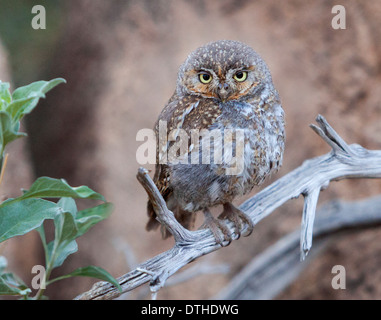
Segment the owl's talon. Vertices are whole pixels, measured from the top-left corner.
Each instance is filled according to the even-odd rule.
[[[219,215],[218,219],[227,219],[233,223],[235,228],[235,232],[238,236],[238,238],[240,237],[242,229],[243,229],[243,223],[248,225],[247,232],[243,235],[245,236],[249,236],[252,232],[254,228],[254,225],[250,217],[245,213],[230,203],[225,203],[223,212]]]
[[[204,229],[208,228],[212,233],[217,243],[221,245],[221,246],[225,246],[229,245],[232,239],[229,230],[225,224],[221,221],[213,217],[209,210],[204,210],[204,214],[205,218],[204,222],[201,226],[200,229]],[[226,241],[228,241],[227,245],[222,244]],[[223,235],[223,237],[221,237],[221,236],[221,231]]]

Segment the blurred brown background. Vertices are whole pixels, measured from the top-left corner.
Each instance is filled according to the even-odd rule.
[[[337,1],[275,0],[260,1],[240,0],[175,0],[97,0],[39,1],[47,10],[47,30],[33,30],[30,25],[33,1],[0,1],[0,39],[3,43],[0,53],[0,80],[12,82],[14,88],[36,80],[63,77],[68,83],[55,88],[28,118],[25,124],[29,137],[14,143],[14,149],[9,149],[10,163],[1,192],[9,196],[17,195],[21,187],[28,188],[35,177],[44,175],[65,179],[72,185],[87,185],[105,195],[107,200],[114,203],[115,209],[110,218],[96,226],[78,241],[79,251],[68,258],[66,264],[55,271],[57,275],[89,264],[102,266],[116,277],[129,271],[124,252],[126,248],[135,255],[136,263],[141,262],[171,247],[174,239],[162,241],[159,233],[147,233],[144,228],[146,221],[146,195],[135,178],[139,165],[135,158],[136,149],[142,143],[136,142],[136,133],[143,128],[152,128],[156,118],[175,88],[177,69],[191,51],[209,41],[223,39],[240,40],[252,46],[269,65],[275,85],[280,94],[286,114],[287,138],[284,164],[276,179],[298,166],[306,159],[326,153],[329,149],[308,126],[320,112],[348,143],[358,143],[369,149],[381,149],[381,6],[379,2],[348,0],[343,3]],[[336,237],[335,243],[309,265],[299,279],[277,298],[284,299],[381,299],[381,229],[373,229]],[[298,227],[301,219],[302,198],[286,204],[256,226],[254,233],[204,258],[213,264],[228,263],[231,271],[226,274],[202,275],[182,284],[160,290],[158,299],[207,299],[217,294],[244,265],[279,238]],[[38,237],[32,234],[9,241],[4,251],[13,269],[28,282],[31,268],[36,263],[43,264],[43,254]],[[381,180],[353,180],[334,183],[320,196],[320,204],[334,198],[353,200],[381,193]],[[85,278],[75,278],[55,283],[46,293],[51,299],[70,299],[90,288],[94,280]],[[346,266],[347,290],[333,290],[331,268],[338,264]],[[345,4],[347,30],[333,30],[331,9],[336,4]],[[133,293],[128,298],[140,297]]]

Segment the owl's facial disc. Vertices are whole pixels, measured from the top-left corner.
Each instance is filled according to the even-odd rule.
[[[219,99],[222,103],[230,100],[239,99],[243,95],[247,94],[247,91],[252,87],[253,81],[252,69],[247,68],[243,69],[235,68],[229,69],[225,72],[219,68],[216,70],[211,70],[208,72],[202,70],[199,74],[199,80],[204,87],[201,86],[200,91],[202,93],[208,92],[211,97]]]
[[[197,69],[193,68],[185,71],[182,83],[186,84],[183,88],[187,90],[187,93],[199,95],[203,98],[212,98],[224,102],[234,100],[238,100],[242,97],[247,95],[258,83],[256,79],[254,66],[247,66],[243,68],[231,67],[228,64],[227,67],[222,69],[221,67],[213,68],[203,68]]]
[[[211,42],[197,49],[191,53],[182,65],[179,70],[178,76],[177,91],[179,95],[197,95],[203,98],[208,98],[217,99],[221,101],[244,100],[249,99],[267,86],[272,87],[271,76],[265,63],[259,55],[250,47],[238,41],[226,40]],[[218,89],[220,84],[222,87]]]

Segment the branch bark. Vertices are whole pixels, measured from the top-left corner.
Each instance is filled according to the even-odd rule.
[[[220,291],[213,299],[224,300],[264,300],[273,299],[298,277],[298,276],[307,266],[312,260],[310,256],[307,263],[300,263],[297,253],[299,249],[300,230],[296,230],[282,238],[259,255],[254,258],[237,274],[234,277],[226,287]],[[379,226],[381,223],[381,196],[378,196],[359,201],[351,202],[334,201],[324,205],[318,211],[317,217],[314,226],[314,249],[311,253],[314,258],[334,239],[334,235],[344,231],[357,231],[360,229]]]
[[[301,259],[305,258],[312,246],[312,231],[319,191],[328,187],[330,181],[335,181],[347,178],[381,178],[381,150],[368,150],[356,144],[348,145],[333,129],[323,117],[319,115],[316,120],[319,126],[311,125],[311,127],[332,149],[330,153],[305,161],[302,165],[276,181],[243,203],[239,208],[250,216],[254,225],[267,216],[277,208],[290,199],[297,198],[302,194],[305,198],[300,239]],[[151,292],[155,293],[164,286],[166,280],[181,268],[199,257],[217,250],[228,243],[217,244],[209,229],[190,231],[184,228],[178,223],[173,214],[166,206],[165,202],[145,169],[140,168],[137,177],[139,181],[145,189],[153,204],[159,220],[174,235],[175,245],[171,249],[156,256],[139,265],[136,269],[122,276],[118,280],[124,292],[130,291],[149,281]],[[103,282],[97,282],[91,290],[80,295],[75,299],[114,299],[120,295],[119,291],[111,284]],[[238,238],[231,223],[226,221],[233,240]]]

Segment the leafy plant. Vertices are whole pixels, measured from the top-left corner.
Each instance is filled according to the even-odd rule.
[[[52,270],[62,265],[68,256],[78,250],[76,239],[88,231],[92,226],[108,217],[112,210],[112,204],[106,201],[103,196],[86,186],[74,187],[70,186],[65,180],[46,177],[40,177],[32,185],[29,190],[23,192],[21,196],[12,199],[8,199],[0,204],[0,243],[16,236],[21,236],[35,229],[39,232],[45,253],[45,271],[38,291],[33,299],[41,299],[47,285],[60,280],[76,276],[84,276],[97,278],[111,283],[121,290],[117,280],[106,271],[99,267],[91,266],[79,268],[68,274],[50,280]],[[9,83],[0,82],[0,184],[1,184],[7,160],[7,156],[4,151],[6,146],[11,142],[27,134],[19,132],[21,119],[35,108],[40,98],[44,98],[46,93],[58,85],[67,81],[61,78],[57,78],[50,81],[39,81],[17,89],[11,95]],[[5,257],[0,256],[0,295],[16,295],[29,300],[32,291],[17,275],[6,271],[7,261]],[[78,211],[75,199],[89,199],[101,201],[102,203],[90,208]],[[53,220],[55,231],[53,241],[47,242],[45,235],[44,222],[47,219]],[[61,199],[57,202],[47,199],[57,199]]]

